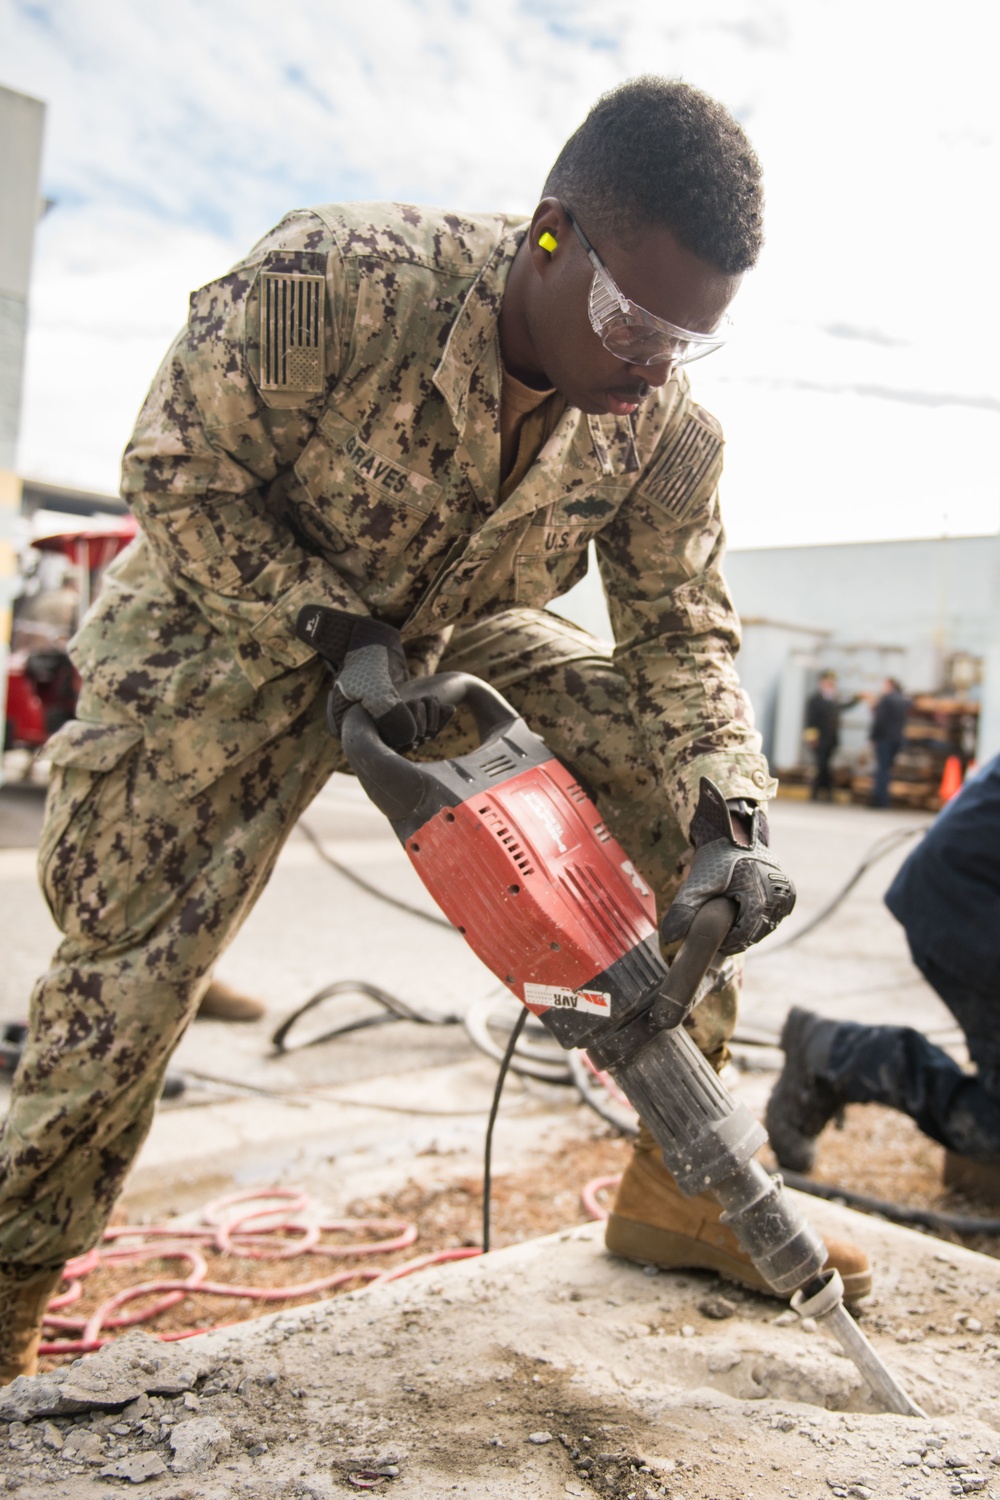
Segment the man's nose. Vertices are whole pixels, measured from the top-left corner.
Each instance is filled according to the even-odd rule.
[[[671,376],[677,361],[669,357],[650,365],[629,364],[628,368],[631,374],[647,384],[651,388],[658,388],[665,384]]]

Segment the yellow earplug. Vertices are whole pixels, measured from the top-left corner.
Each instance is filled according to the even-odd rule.
[[[558,242],[550,232],[546,231],[540,235],[538,242],[539,246],[549,252],[554,252],[558,247]]]

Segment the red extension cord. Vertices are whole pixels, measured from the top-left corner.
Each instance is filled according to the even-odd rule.
[[[476,1257],[482,1253],[478,1247],[462,1247],[423,1255],[387,1270],[356,1266],[298,1284],[266,1288],[206,1280],[208,1268],[199,1246],[252,1259],[282,1260],[305,1254],[355,1261],[400,1250],[416,1243],[417,1226],[400,1220],[322,1220],[312,1213],[310,1196],[296,1189],[276,1187],[229,1194],[205,1206],[196,1225],[176,1221],[153,1225],[122,1225],[106,1228],[102,1245],[67,1262],[63,1273],[69,1287],[50,1300],[44,1321],[47,1328],[77,1336],[41,1344],[39,1355],[78,1355],[93,1351],[112,1341],[101,1333],[147,1323],[193,1293],[270,1302],[315,1295],[361,1277],[369,1286],[393,1281],[429,1266]],[[106,1298],[88,1318],[63,1313],[82,1297],[84,1277],[99,1268],[137,1264],[151,1260],[177,1260],[188,1264],[188,1274],[182,1278],[141,1281]],[[607,1217],[595,1195],[619,1179],[605,1177],[589,1182],[582,1191],[583,1204],[592,1220]],[[322,1244],[323,1233],[346,1232],[384,1235],[376,1241],[347,1244]],[[153,1335],[163,1341],[178,1341],[235,1324]],[[156,1299],[141,1309],[125,1312],[126,1305],[146,1298]],[[259,1205],[232,1216],[227,1211],[247,1203]]]

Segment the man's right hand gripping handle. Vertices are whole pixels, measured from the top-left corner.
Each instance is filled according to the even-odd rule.
[[[409,750],[435,737],[456,711],[452,706],[440,703],[432,694],[404,703],[398,689],[407,681],[408,675],[400,634],[395,628],[373,618],[320,606],[306,606],[300,611],[296,624],[296,636],[314,648],[335,675],[328,701],[328,716],[332,730],[339,736],[343,719],[352,704],[361,703],[373,720],[384,742],[397,750]]]

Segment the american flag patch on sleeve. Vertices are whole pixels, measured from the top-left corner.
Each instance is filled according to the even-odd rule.
[[[260,319],[261,375],[261,390],[286,390],[316,393],[324,391],[324,277],[316,275],[264,273],[261,278]]]
[[[718,462],[723,445],[721,431],[707,413],[698,408],[688,414],[678,430],[668,440],[666,445],[654,460],[641,484],[641,491],[677,520],[683,519],[696,495]]]

